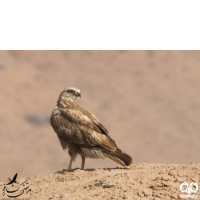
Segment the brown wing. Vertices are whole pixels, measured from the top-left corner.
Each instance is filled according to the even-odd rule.
[[[110,135],[109,134],[106,128],[99,122],[98,118],[96,118],[96,116],[83,108],[79,105],[77,101],[72,101],[66,100],[66,104],[68,107],[68,109],[75,110],[81,112],[83,116],[84,115],[87,116],[92,121],[99,127],[100,130],[101,128],[101,133],[106,135]],[[61,108],[66,108],[64,107],[58,107]]]
[[[106,150],[113,151],[117,150],[116,149],[116,145],[114,141],[115,140],[112,140],[108,134],[108,132],[99,122],[95,120],[95,118],[92,119],[82,113],[82,112],[72,109],[57,108],[57,114],[51,117],[51,124],[60,139],[65,140],[74,144],[81,145],[79,146],[90,148],[102,148]]]

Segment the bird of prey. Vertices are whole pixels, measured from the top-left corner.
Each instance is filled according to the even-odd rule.
[[[82,96],[80,90],[73,87],[68,87],[63,90],[59,96],[56,107],[52,110],[50,121],[51,125],[56,133],[61,144],[62,148],[67,150],[71,158],[67,171],[71,171],[72,163],[75,159],[78,153],[82,159],[81,169],[84,169],[85,162],[85,158],[109,158],[124,167],[129,168],[132,162],[132,158],[128,155],[120,150],[117,146],[115,142],[111,137],[107,130],[99,121],[93,114],[83,108],[78,104],[77,99]]]

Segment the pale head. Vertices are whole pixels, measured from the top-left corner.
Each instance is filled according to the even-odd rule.
[[[79,89],[72,87],[67,87],[69,88],[65,88],[61,93],[59,99],[68,99],[77,100],[80,96],[81,98],[81,93]]]

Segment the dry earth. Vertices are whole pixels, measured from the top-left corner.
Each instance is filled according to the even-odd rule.
[[[34,176],[26,178],[18,179],[19,183],[21,183],[26,180],[31,191],[26,194],[21,195],[19,198],[41,199],[47,200],[54,199],[69,199],[73,200],[82,199],[88,200],[97,199],[111,199],[115,200],[120,199],[127,199],[131,200],[138,199],[161,199],[166,200],[181,199],[179,195],[183,195],[180,190],[180,184],[186,181],[189,185],[193,182],[200,183],[200,165],[198,164],[179,165],[167,164],[134,164],[131,169],[110,168],[98,169],[87,169],[83,171],[79,169],[76,169],[72,172],[67,172]],[[6,191],[4,196],[0,192],[0,199],[4,197],[5,199],[7,194]],[[0,183],[1,191],[4,183]]]

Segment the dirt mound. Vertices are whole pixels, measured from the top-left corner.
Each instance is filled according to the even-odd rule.
[[[190,185],[193,182],[199,183],[200,176],[200,165],[198,164],[181,165],[173,164],[135,164],[129,169],[112,168],[100,169],[87,169],[83,171],[79,169],[76,169],[72,172],[67,172],[34,176],[17,180],[18,184],[27,180],[26,187],[30,187],[25,190],[27,194],[23,194],[18,198],[43,199],[69,199],[73,200],[82,199],[128,199],[132,200],[137,199],[180,199],[180,195],[188,195],[181,192],[180,187],[181,183],[186,182]],[[0,192],[0,198],[7,198],[8,193],[4,192],[4,196]],[[3,189],[4,183],[0,183],[0,187]],[[189,194],[192,195],[199,195],[198,191],[197,194]],[[31,191],[27,190],[31,189]]]

